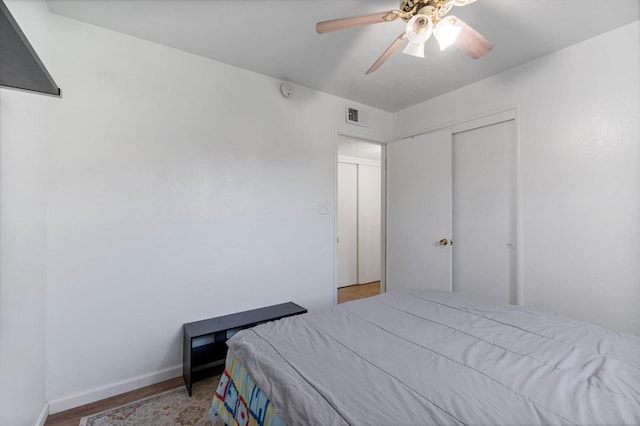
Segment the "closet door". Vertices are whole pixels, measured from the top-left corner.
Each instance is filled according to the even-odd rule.
[[[515,122],[512,120],[453,134],[453,290],[473,297],[478,297],[506,304],[517,303],[516,276],[515,147]]]
[[[381,168],[372,165],[358,164],[358,284],[364,284],[379,281],[381,272]]]
[[[432,133],[405,140],[390,143],[387,148],[387,287],[391,289],[404,287],[448,290],[501,303],[517,303],[516,256],[516,137],[514,120],[507,120],[461,131],[452,136],[450,131]]]
[[[422,135],[409,139],[392,142],[387,146],[387,279],[386,284],[388,290],[403,288],[416,288],[435,289],[451,291],[451,247],[449,243],[451,236],[452,206],[452,164],[451,131],[447,129]]]
[[[338,164],[338,252],[337,282],[339,287],[356,284],[358,277],[358,237],[357,224],[358,220],[357,215],[357,189],[358,185],[357,180],[357,164],[339,163]]]

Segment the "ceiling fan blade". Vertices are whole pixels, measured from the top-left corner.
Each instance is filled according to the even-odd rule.
[[[494,48],[493,44],[489,42],[486,38],[479,33],[456,16],[454,25],[461,27],[462,29],[454,44],[458,48],[474,59],[478,59],[486,54]]]
[[[406,39],[406,35],[404,32],[399,36],[394,41],[375,62],[367,71],[366,74],[370,74],[380,68],[386,61],[402,43]]]
[[[396,19],[398,15],[392,11],[387,11],[370,14],[336,19],[320,22],[316,24],[316,32],[319,34],[323,34],[356,27],[388,22]]]

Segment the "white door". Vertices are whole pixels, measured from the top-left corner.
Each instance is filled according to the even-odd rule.
[[[387,290],[402,288],[425,288],[451,291],[451,246],[439,244],[442,239],[450,240],[452,229],[452,167],[451,130],[444,130],[390,143],[387,147],[387,247],[386,254]]]
[[[381,168],[378,166],[359,164],[358,169],[358,264],[358,284],[364,284],[379,281],[381,273]]]
[[[513,120],[453,134],[453,290],[474,297],[480,297],[500,303],[516,303],[515,274],[516,221],[515,206],[515,178],[514,157],[515,124]]]
[[[355,164],[343,163],[338,163],[338,281],[338,287],[342,287],[358,283],[358,166]]]

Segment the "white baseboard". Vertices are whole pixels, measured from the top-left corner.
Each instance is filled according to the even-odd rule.
[[[75,393],[65,397],[54,400],[48,402],[48,410],[49,414],[53,414],[110,397],[174,378],[182,375],[182,364],[145,375],[142,375],[132,379],[118,382],[108,385],[91,389],[84,392]]]
[[[49,404],[45,403],[35,423],[34,422],[34,426],[44,426],[49,414]]]

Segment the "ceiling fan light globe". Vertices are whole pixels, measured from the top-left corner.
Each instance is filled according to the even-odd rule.
[[[416,44],[424,44],[431,36],[433,32],[433,25],[430,18],[426,15],[417,14],[413,16],[408,22],[406,26],[405,33],[410,42]]]
[[[406,54],[420,58],[424,58],[425,56],[425,43],[417,43],[409,42],[405,48],[402,52]]]
[[[461,27],[454,25],[450,19],[444,19],[437,24],[434,30],[434,35],[438,42],[441,51],[443,51],[451,45],[456,41],[462,29]]]

